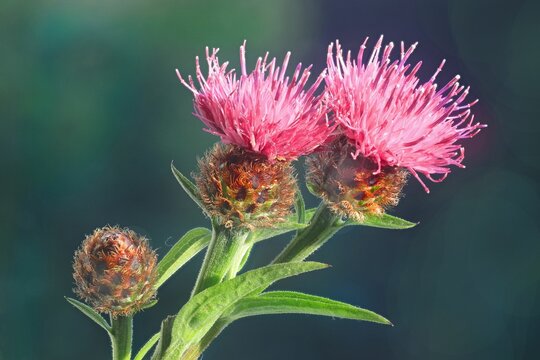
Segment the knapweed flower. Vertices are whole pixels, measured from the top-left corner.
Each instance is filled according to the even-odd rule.
[[[406,182],[408,175],[407,170],[399,167],[384,166],[378,169],[376,163],[362,156],[354,158],[350,155],[354,149],[345,137],[339,137],[333,142],[329,144],[322,150],[307,157],[306,162],[307,171],[306,176],[306,181],[311,192],[322,198],[330,209],[335,213],[359,222],[363,222],[365,214],[371,214],[380,215],[389,208],[397,205],[401,195],[401,191]]]
[[[336,53],[334,57],[333,44],[328,48],[325,101],[339,128],[337,136],[341,138],[329,145],[325,151],[312,155],[308,162],[307,180],[313,192],[321,197],[338,213],[361,221],[365,212],[378,214],[397,204],[409,171],[429,193],[420,173],[433,182],[440,182],[449,174],[451,165],[463,167],[464,149],[457,141],[475,136],[484,125],[475,122],[470,109],[477,101],[465,102],[469,89],[458,83],[458,75],[439,90],[435,80],[444,65],[444,60],[429,80],[422,84],[417,76],[421,62],[412,67],[407,61],[415,48],[416,43],[407,49],[401,43],[401,57],[397,60],[391,60],[390,56],[394,46],[391,42],[382,49],[382,35],[368,59],[364,61],[367,39],[360,48],[357,58],[353,59],[350,52],[344,57],[340,44],[335,41]]]
[[[100,312],[109,313],[114,317],[121,315],[129,315],[139,310],[155,296],[156,267],[157,257],[154,251],[150,249],[145,238],[128,229],[107,226],[95,230],[92,235],[87,236],[79,249],[75,254],[73,268],[74,266],[75,293],[90,304],[95,309]]]
[[[464,102],[470,89],[457,83],[461,76],[456,76],[440,89],[434,81],[444,65],[444,60],[429,80],[422,84],[417,76],[421,61],[413,67],[406,62],[418,44],[414,44],[406,50],[401,42],[401,56],[399,60],[391,60],[390,56],[394,46],[391,42],[382,49],[383,38],[381,35],[366,63],[364,63],[364,52],[366,48],[367,39],[360,48],[356,60],[352,59],[350,51],[345,58],[340,45],[336,40],[336,54],[334,60],[333,43],[329,47],[327,59],[328,73],[326,80],[326,95],[328,104],[344,134],[355,147],[353,157],[363,156],[375,162],[377,166],[375,173],[380,172],[383,166],[401,167],[409,170],[429,193],[428,189],[418,174],[421,174],[433,182],[441,182],[450,172],[450,166],[463,167],[464,147],[456,142],[462,139],[470,138],[477,134],[485,125],[475,123],[470,108],[478,101]]]
[[[200,174],[195,177],[201,197],[208,213],[228,227],[271,227],[274,223],[282,221],[291,210],[297,188],[293,170],[290,162],[317,149],[333,133],[333,126],[328,124],[326,110],[321,95],[317,96],[315,92],[324,79],[324,73],[319,75],[313,84],[307,87],[311,67],[303,69],[299,63],[291,77],[286,76],[290,53],[286,55],[281,67],[277,66],[275,57],[268,62],[268,55],[257,60],[254,71],[247,73],[244,44],[240,48],[240,74],[228,69],[228,62],[220,64],[217,55],[218,50],[206,51],[208,74],[204,76],[197,57],[196,62],[196,75],[199,85],[199,90],[190,76],[186,82],[177,70],[180,80],[194,95],[194,113],[206,126],[206,131],[220,137],[225,146],[217,145],[199,162]]]
[[[332,127],[327,125],[326,110],[315,93],[325,75],[321,74],[309,88],[305,89],[310,75],[311,66],[302,70],[302,65],[298,64],[291,79],[285,75],[291,53],[287,53],[281,67],[277,66],[275,57],[268,63],[268,53],[262,58],[258,58],[254,70],[248,74],[246,67],[245,44],[240,47],[240,66],[241,72],[238,76],[234,70],[227,70],[228,62],[220,64],[217,55],[219,49],[206,50],[208,73],[206,78],[202,72],[198,58],[196,58],[196,77],[200,86],[199,90],[190,76],[186,82],[177,70],[180,80],[194,95],[194,114],[207,126],[206,131],[220,137],[224,143],[234,145],[251,152],[262,155],[271,161],[275,159],[293,160],[302,155],[308,154],[321,145],[332,132]]]

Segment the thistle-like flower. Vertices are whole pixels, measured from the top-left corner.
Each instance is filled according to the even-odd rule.
[[[198,58],[196,58],[196,76],[201,89],[197,89],[191,76],[186,82],[177,70],[180,81],[194,94],[194,113],[207,127],[206,131],[218,136],[227,144],[233,144],[248,151],[265,156],[270,161],[276,159],[293,160],[302,155],[309,154],[323,143],[333,130],[326,121],[326,110],[315,93],[324,78],[324,74],[319,75],[315,82],[308,88],[304,89],[309,79],[311,66],[302,70],[302,65],[298,64],[291,79],[285,75],[291,52],[286,54],[281,68],[277,66],[275,57],[268,63],[268,52],[263,59],[259,57],[251,74],[246,71],[245,44],[240,47],[240,62],[241,74],[237,77],[235,70],[227,70],[228,62],[220,64],[217,55],[219,49],[205,50],[208,66],[208,76],[203,75]]]
[[[401,59],[392,61],[390,57],[394,45],[390,43],[382,49],[382,35],[366,63],[363,62],[367,39],[361,47],[355,61],[349,51],[345,58],[340,45],[336,40],[336,53],[334,57],[333,44],[328,49],[325,99],[327,106],[339,128],[337,139],[322,152],[312,155],[308,161],[307,180],[313,192],[325,200],[335,212],[361,221],[365,213],[379,214],[390,207],[397,205],[409,171],[417,179],[427,192],[430,192],[419,174],[434,182],[441,182],[450,172],[450,165],[463,167],[464,147],[457,143],[460,139],[473,137],[485,126],[475,122],[470,109],[477,101],[464,102],[470,89],[458,84],[458,75],[439,90],[435,81],[444,64],[444,60],[429,80],[422,84],[416,75],[421,65],[421,61],[413,67],[406,63],[415,48],[416,43],[407,49],[401,43]]]
[[[432,182],[441,182],[449,174],[451,165],[463,168],[464,147],[457,143],[460,139],[471,138],[486,126],[475,122],[470,109],[477,101],[465,102],[469,89],[457,83],[461,76],[456,76],[439,90],[435,80],[442,68],[444,60],[427,83],[421,83],[416,75],[421,65],[421,61],[411,68],[407,61],[416,47],[416,42],[406,50],[402,41],[401,46],[401,59],[391,61],[390,56],[394,46],[391,42],[382,49],[382,35],[368,60],[364,64],[364,56],[367,40],[361,46],[355,62],[349,50],[345,59],[340,44],[336,41],[336,54],[334,60],[333,43],[329,47],[327,60],[328,72],[326,79],[326,100],[344,134],[354,146],[353,157],[364,156],[377,164],[375,174],[380,173],[384,166],[407,168],[422,185],[427,193],[429,190],[418,174],[422,174]]]
[[[95,230],[92,235],[87,236],[79,249],[75,254],[73,268],[74,266],[75,293],[90,304],[95,309],[100,312],[109,313],[114,317],[121,315],[129,315],[138,311],[155,296],[156,267],[157,257],[154,251],[150,249],[145,238],[128,229],[107,226]]]
[[[194,95],[194,113],[207,127],[206,131],[218,136],[226,146],[218,145],[199,162],[200,173],[196,178],[199,191],[208,212],[228,227],[269,227],[282,220],[291,210],[297,189],[293,170],[290,162],[317,149],[332,134],[333,126],[328,125],[326,111],[320,96],[314,94],[324,78],[324,74],[320,74],[314,83],[306,89],[311,67],[302,70],[302,65],[298,64],[291,79],[285,75],[291,53],[286,55],[281,67],[277,66],[275,58],[268,62],[268,55],[257,60],[254,71],[248,73],[246,67],[245,44],[240,47],[240,62],[241,74],[237,77],[235,70],[227,70],[228,62],[220,64],[217,55],[218,50],[206,51],[208,75],[204,77],[197,57],[196,62],[196,76],[201,89],[197,89],[191,76],[186,82],[177,70],[180,80]]]

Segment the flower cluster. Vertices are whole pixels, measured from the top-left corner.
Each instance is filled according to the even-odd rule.
[[[384,45],[381,36],[368,58],[364,60],[367,38],[355,59],[336,42],[328,47],[327,68],[309,85],[311,67],[296,66],[290,77],[286,74],[291,53],[286,54],[281,67],[267,54],[257,60],[253,71],[246,70],[245,42],[240,48],[240,74],[228,69],[228,62],[220,63],[217,49],[206,51],[208,73],[204,75],[197,57],[196,64],[196,84],[192,76],[184,80],[177,70],[179,79],[194,95],[194,115],[204,123],[207,131],[221,138],[199,161],[194,183],[173,167],[174,174],[185,191],[211,219],[211,232],[203,228],[192,229],[174,245],[160,263],[145,238],[128,229],[107,226],[96,230],[86,238],[75,254],[73,269],[75,293],[89,304],[67,299],[110,334],[114,360],[131,358],[133,314],[153,304],[158,287],[199,251],[206,247],[206,253],[190,299],[177,314],[164,320],[159,334],[151,338],[135,357],[143,358],[159,339],[152,359],[198,359],[209,344],[231,321],[247,315],[282,312],[290,308],[291,296],[272,296],[272,309],[266,310],[247,300],[272,295],[264,290],[279,279],[326,267],[325,263],[303,262],[343,227],[356,224],[395,229],[413,227],[413,223],[383,213],[398,204],[410,173],[428,191],[423,178],[436,182],[444,180],[454,166],[463,167],[464,149],[459,141],[475,136],[485,125],[475,122],[470,108],[477,102],[466,100],[470,88],[458,84],[458,75],[439,89],[435,81],[443,66],[444,61],[426,83],[419,79],[420,62],[413,66],[407,63],[417,44],[406,49],[401,43],[401,57],[391,59],[393,44]],[[298,312],[333,316],[391,324],[386,318],[367,310],[326,299],[327,307],[322,313],[313,295],[298,293],[294,298],[308,299]],[[270,266],[247,271],[238,277],[256,242],[291,231],[296,233]],[[311,192],[323,200],[316,209],[306,210],[298,186],[293,161],[306,155],[306,185]],[[110,324],[97,312],[111,314]]]
[[[464,147],[457,141],[475,136],[485,125],[475,123],[470,108],[478,101],[466,102],[469,88],[459,84],[457,76],[439,89],[435,81],[444,64],[444,60],[427,82],[421,82],[417,75],[422,62],[412,66],[407,63],[417,44],[406,49],[401,42],[401,57],[395,60],[391,59],[393,42],[383,47],[381,35],[368,59],[364,58],[367,40],[361,46],[356,59],[352,58],[350,50],[345,56],[338,41],[328,47],[327,68],[306,91],[310,67],[303,70],[301,64],[297,66],[291,79],[285,75],[291,53],[286,54],[282,67],[277,67],[275,58],[268,62],[268,55],[257,60],[254,71],[247,73],[244,44],[240,48],[240,76],[228,68],[228,63],[219,64],[217,50],[207,51],[208,75],[204,77],[197,57],[196,70],[199,90],[190,76],[186,82],[177,72],[182,83],[194,93],[195,115],[207,126],[207,131],[220,137],[223,142],[244,150],[247,158],[260,157],[262,162],[289,161],[308,154],[308,184],[314,193],[326,201],[339,213],[360,220],[365,212],[379,214],[397,203],[409,172],[430,192],[419,174],[434,182],[441,182],[450,172],[450,166],[463,167]],[[216,175],[214,168],[212,181],[221,184],[230,174]],[[324,80],[325,86],[320,96],[315,93]],[[239,178],[251,178],[251,174],[240,174]],[[207,194],[208,186],[202,186],[201,193]],[[275,179],[287,177],[278,172]],[[242,204],[226,208],[241,209]],[[208,172],[201,163],[202,174]]]

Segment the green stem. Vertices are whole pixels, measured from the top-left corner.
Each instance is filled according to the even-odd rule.
[[[302,261],[308,257],[325,243],[338,231],[343,227],[345,223],[340,216],[335,214],[324,202],[321,202],[309,224],[306,228],[299,230],[296,235],[281,253],[274,259],[273,263],[297,262]]]
[[[115,318],[111,316],[111,330],[110,335],[112,347],[112,360],[130,360],[131,358],[132,337],[133,327],[133,318],[130,314],[130,316],[118,316]]]
[[[209,287],[220,283],[227,277],[234,277],[239,269],[237,264],[239,264],[243,255],[243,246],[248,235],[248,231],[229,229],[213,220],[212,223],[212,237],[194,288],[192,292],[192,297]]]
[[[298,233],[283,251],[273,262],[278,263],[300,261],[305,259],[320,247],[346,224],[339,215],[335,215],[325,204],[321,202],[309,225]],[[253,244],[246,244],[247,233],[227,238],[227,232],[221,233],[220,227],[214,227],[214,234],[203,265],[203,269],[209,269],[212,262],[216,262],[215,257],[221,255],[227,258],[213,268],[229,269],[226,273],[206,270],[201,270],[198,282],[202,282],[202,278],[211,278],[211,276],[203,276],[203,271],[207,274],[213,273],[226,274],[221,279],[233,277],[244,266]],[[197,344],[192,345],[181,356],[180,360],[198,360],[209,345],[229,324],[230,319],[220,319]],[[220,243],[225,242],[226,238],[230,247],[225,247]],[[211,280],[204,283],[212,283]],[[225,252],[219,249],[226,249]]]

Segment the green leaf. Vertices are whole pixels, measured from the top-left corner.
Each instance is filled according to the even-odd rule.
[[[111,332],[111,327],[105,319],[97,312],[89,306],[81,302],[69,297],[64,297],[68,302],[104,329],[110,334]]]
[[[211,230],[204,228],[196,228],[189,231],[181,238],[175,244],[163,258],[159,263],[157,267],[158,277],[156,284],[156,288],[160,286],[176,272],[181,267],[209,244],[211,237]]]
[[[158,299],[153,299],[155,300],[152,300],[147,303],[141,307],[141,310],[145,310],[150,308],[154,306],[158,303]]]
[[[366,214],[364,222],[356,222],[350,219],[346,221],[345,225],[357,225],[388,229],[405,229],[412,228],[418,224],[384,213],[386,214],[378,215]]]
[[[171,334],[162,333],[162,338],[171,338],[169,346],[160,350],[163,356],[158,359],[178,360],[189,346],[200,341],[203,337],[230,306],[247,296],[253,296],[263,291],[274,282],[284,278],[327,267],[327,265],[314,262],[298,262],[271,265],[247,272],[237,277],[208,288],[196,295],[186,303],[174,319],[172,327],[164,327],[163,331],[171,331]]]
[[[226,315],[230,322],[244,317],[269,314],[306,314],[327,316],[346,319],[367,321],[390,325],[390,321],[374,312],[341,302],[322,297],[297,292],[285,291],[275,291],[261,294],[257,296],[247,297],[236,303],[232,309],[228,311]]]
[[[160,338],[160,333],[156,333],[146,342],[132,360],[143,360],[145,355],[146,355],[151,348],[157,343]]]
[[[183,189],[194,202],[202,209],[204,213],[207,213],[206,209],[199,194],[199,192],[195,184],[192,182],[185,176],[171,163],[171,169],[176,179]]]
[[[248,260],[250,255],[253,248],[253,244],[249,245],[245,245],[243,246],[247,246],[242,259],[237,273],[241,271],[244,267]]]
[[[288,232],[295,231],[305,228],[307,224],[298,223],[295,218],[292,222],[288,219],[287,221],[277,224],[271,228],[261,228],[257,229],[251,233],[249,239],[248,237],[248,242],[253,242],[253,243],[261,241],[280,235],[284,234]]]

